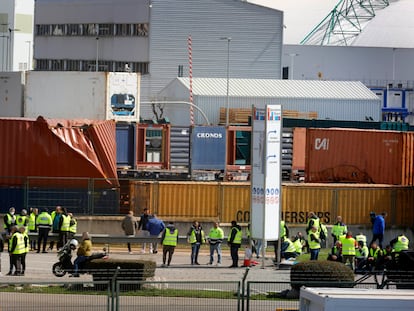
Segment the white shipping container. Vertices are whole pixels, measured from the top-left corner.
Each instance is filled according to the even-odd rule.
[[[347,311],[351,310],[378,311],[387,311],[391,310],[406,311],[410,311],[414,310],[414,290],[396,290],[352,288],[301,288],[300,293],[300,311]]]
[[[135,73],[78,72],[51,72],[31,71],[26,74],[25,96],[24,103],[24,116],[34,118],[40,115],[47,118],[79,119],[106,120],[111,119],[120,120],[135,121],[139,120],[139,75]]]
[[[23,117],[23,101],[24,79],[24,72],[0,72],[0,117]]]

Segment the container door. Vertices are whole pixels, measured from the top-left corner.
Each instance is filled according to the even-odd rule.
[[[188,169],[189,165],[189,160],[190,156],[189,152],[190,146],[190,131],[189,127],[173,126],[172,125],[170,135],[170,160],[171,168],[176,169],[183,168]]]

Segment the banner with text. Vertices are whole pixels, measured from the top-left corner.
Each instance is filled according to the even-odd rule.
[[[277,240],[279,236],[280,213],[281,193],[281,150],[282,128],[282,109],[281,105],[267,105],[265,109],[254,109],[254,115],[252,123],[252,145],[251,200],[251,230],[252,238],[270,240]]]

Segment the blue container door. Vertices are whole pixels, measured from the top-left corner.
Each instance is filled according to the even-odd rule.
[[[135,161],[136,140],[135,139],[135,124],[131,124],[117,123],[116,128],[117,159],[117,167],[126,167],[134,169]]]

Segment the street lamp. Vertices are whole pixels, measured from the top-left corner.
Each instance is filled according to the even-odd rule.
[[[229,124],[229,70],[230,52],[230,45],[231,37],[221,37],[220,40],[226,40],[227,42],[227,73],[226,92],[226,126],[230,125]]]
[[[28,58],[27,69],[28,71],[32,69],[30,68],[31,60],[30,62],[31,58],[31,41],[26,41],[24,42],[28,44]]]

